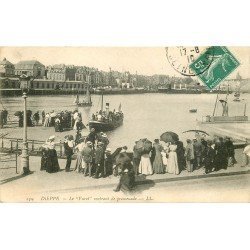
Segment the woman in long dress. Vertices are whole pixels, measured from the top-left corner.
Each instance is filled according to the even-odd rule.
[[[168,173],[174,174],[178,175],[180,172],[178,164],[177,155],[176,153],[177,145],[173,144],[172,143],[169,147],[170,153],[169,151],[168,160],[168,170],[167,168]]]
[[[41,148],[41,165],[40,170],[42,171],[47,169],[48,161],[48,152],[49,150],[46,144],[43,144]]]
[[[163,149],[162,145],[159,143],[159,139],[155,139],[155,144],[154,142],[153,147],[155,152],[155,156],[153,162],[153,172],[156,174],[162,174],[166,171],[165,170],[163,163],[161,152]]]
[[[167,172],[168,164],[168,157],[169,149],[169,145],[165,146],[164,145],[162,152],[161,150],[162,159],[165,170],[165,172]]]
[[[83,151],[85,147],[85,144],[83,139],[80,139],[79,143],[75,148],[75,149],[77,152],[77,156],[75,169],[74,170],[79,173],[85,168],[85,166],[83,158]]]
[[[54,173],[59,171],[60,169],[58,160],[57,153],[55,149],[55,136],[50,136],[48,140],[46,142],[46,146],[48,150],[47,160],[46,167],[46,171],[49,173]]]
[[[138,172],[145,175],[152,175],[153,173],[153,169],[151,163],[150,158],[148,153],[146,153],[142,155],[141,158],[139,166],[139,170]]]
[[[45,117],[45,120],[43,125],[45,126],[43,127],[49,127],[49,122],[50,116],[48,112]]]

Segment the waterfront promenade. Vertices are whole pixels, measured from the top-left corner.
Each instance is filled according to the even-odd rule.
[[[0,193],[1,201],[29,201],[26,199],[30,198],[34,199],[33,202],[49,201],[50,202],[54,200],[47,200],[43,197],[62,197],[56,202],[70,202],[69,197],[77,195],[83,197],[97,193],[108,196],[116,194],[113,190],[116,186],[119,180],[118,177],[112,176],[104,178],[96,179],[85,177],[81,174],[73,171],[69,172],[64,172],[65,163],[66,163],[64,159],[59,159],[59,163],[62,171],[53,174],[49,174],[44,171],[40,171],[40,163],[41,157],[30,157],[30,166],[31,174],[26,176],[15,173],[15,164],[14,162],[2,164],[0,172]],[[242,149],[236,149],[236,159],[238,163],[226,170],[222,170],[205,175],[203,167],[191,173],[183,170],[179,175],[167,174],[156,174],[149,176],[140,175],[136,178],[137,186],[135,190],[129,194],[125,194],[119,191],[119,196],[123,197],[137,195],[146,195],[148,191],[154,189],[157,184],[169,183],[173,186],[178,186],[183,185],[183,183],[189,182],[189,185],[196,185],[197,182],[210,178],[226,178],[232,176],[246,176],[246,180],[250,172],[250,166],[242,168],[241,166],[242,154]],[[72,160],[71,171],[75,165],[75,160]],[[18,172],[20,169],[20,156],[18,159]],[[73,201],[85,201],[77,199]],[[229,188],[233,188],[231,184]],[[234,189],[238,189],[236,185]]]

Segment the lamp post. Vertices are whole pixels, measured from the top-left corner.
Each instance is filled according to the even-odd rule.
[[[27,132],[27,94],[29,89],[30,81],[30,77],[24,74],[23,73],[20,77],[20,87],[22,90],[23,94],[22,96],[24,100],[24,104],[23,109],[24,107],[23,113],[24,111],[23,118],[23,143],[21,159],[21,163],[22,173],[25,174],[29,174],[30,170],[29,169],[29,158],[28,151]]]

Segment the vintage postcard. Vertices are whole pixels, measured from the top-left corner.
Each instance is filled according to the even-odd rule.
[[[250,47],[202,46],[167,46],[165,47],[0,47],[0,202],[195,202],[250,202]]]

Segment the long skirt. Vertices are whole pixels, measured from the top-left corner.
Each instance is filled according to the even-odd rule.
[[[149,155],[147,154],[145,154],[141,156],[141,160],[139,166],[138,172],[145,175],[152,175],[153,173],[153,171]]]
[[[128,173],[123,173],[120,179],[121,190],[127,192],[125,191],[130,191],[134,189],[135,187],[135,176],[133,171],[129,171]]]
[[[41,154],[42,152],[41,161],[41,165],[40,170],[42,171],[47,169],[48,159],[48,150],[44,149],[42,149]]]
[[[82,171],[83,167],[85,164],[83,158],[83,156],[81,152],[78,152],[77,154],[76,165],[74,170],[78,172],[78,173]]]
[[[49,127],[49,118],[45,118],[44,125],[44,127]]]
[[[175,151],[174,153],[173,151],[169,153],[168,164],[167,172],[169,173],[178,175],[180,172],[177,159],[177,155]]]
[[[156,153],[153,163],[153,172],[156,174],[163,174],[165,172],[165,168],[164,167],[161,153],[156,151]]]
[[[55,123],[54,129],[55,127],[55,132],[61,132],[62,131],[62,127],[60,123]]]
[[[49,173],[54,173],[59,171],[60,170],[57,154],[55,149],[49,149],[48,152],[48,154],[46,170]]]

